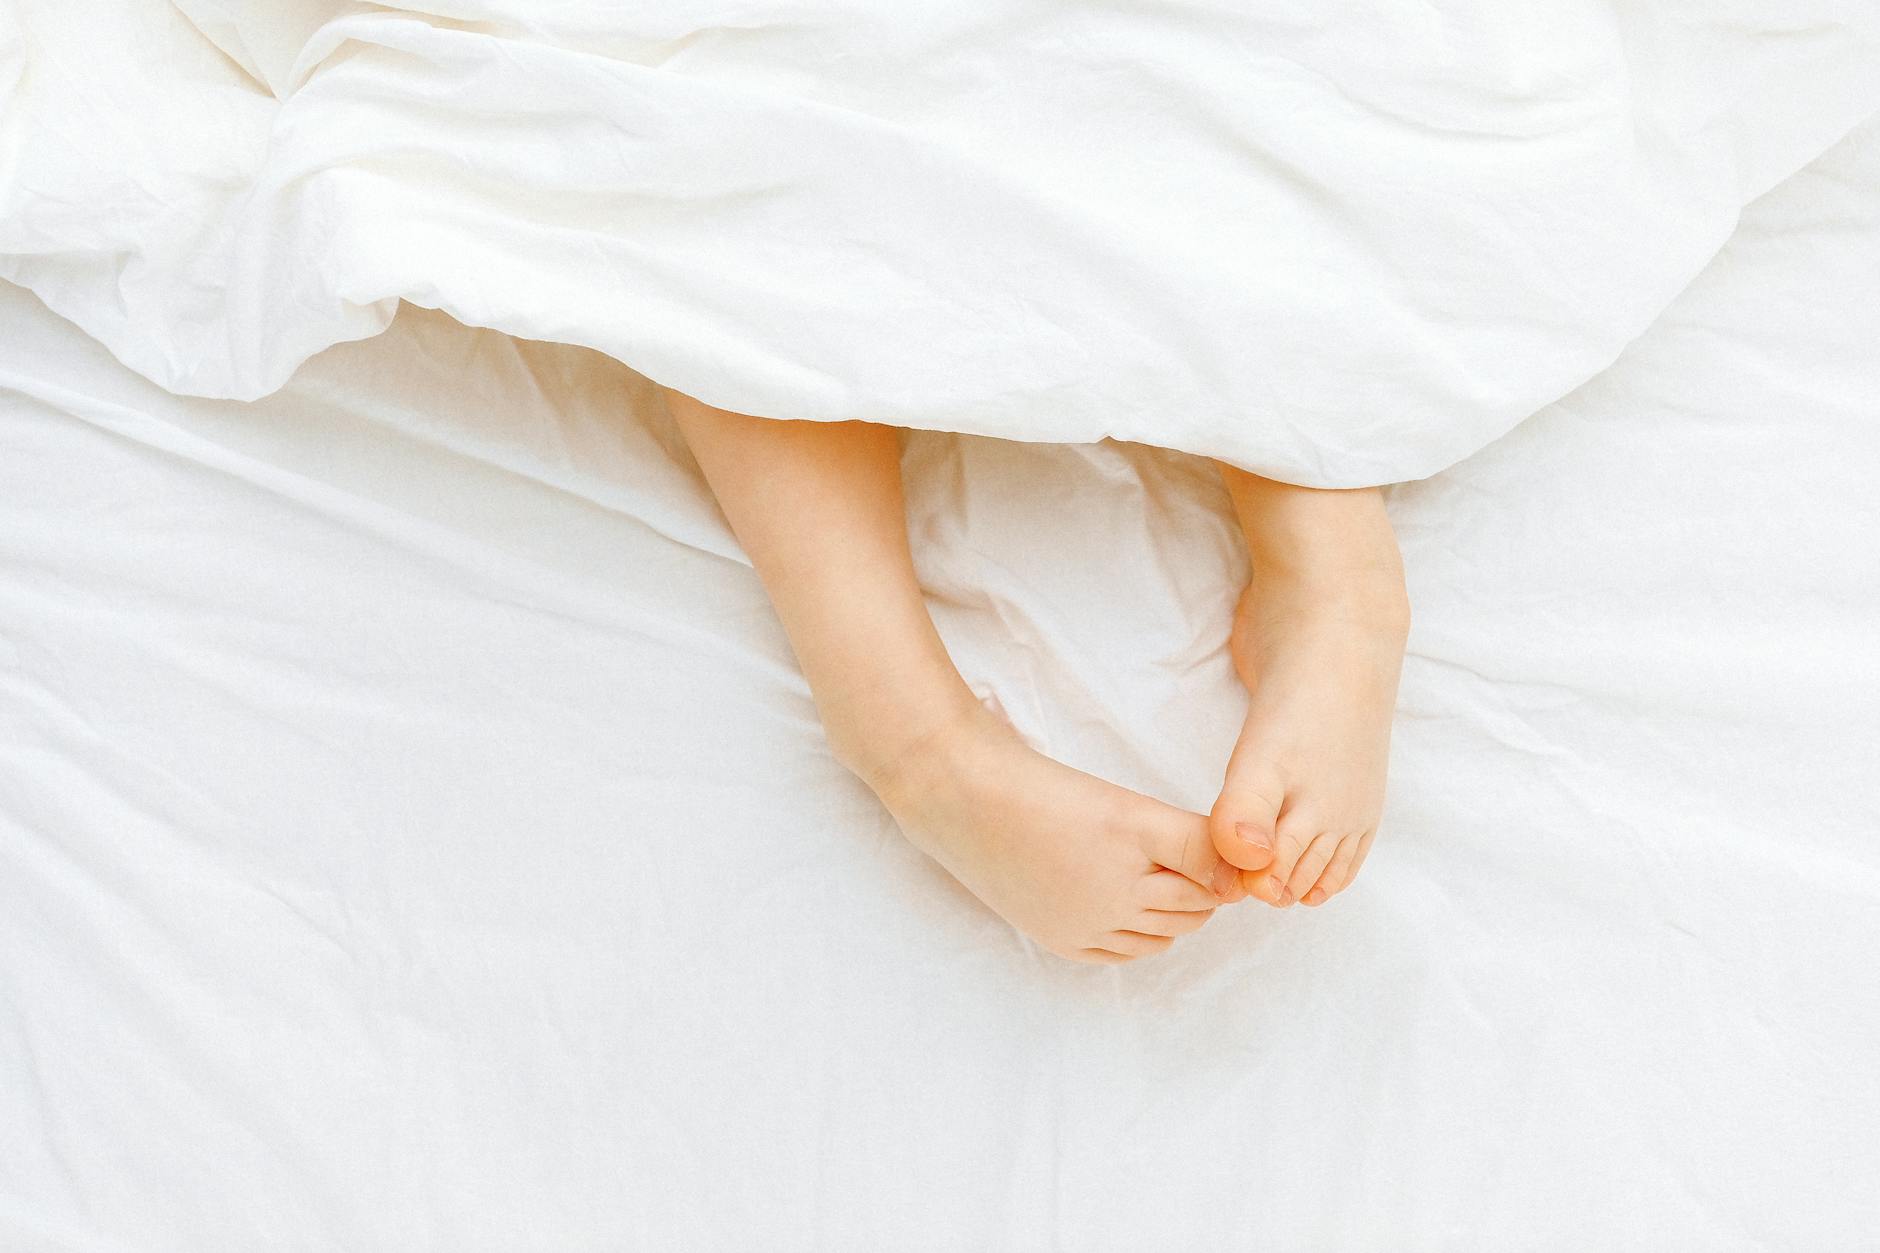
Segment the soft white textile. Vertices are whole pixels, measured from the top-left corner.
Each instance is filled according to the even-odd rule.
[[[0,1246],[10,1250],[1143,1249],[1862,1248],[1875,1229],[1880,851],[1875,848],[1880,532],[1880,134],[1871,129],[1759,204],[1720,260],[1615,369],[1472,461],[1393,495],[1417,602],[1386,833],[1354,894],[1320,913],[1233,910],[1164,959],[1106,971],[1038,959],[908,847],[828,755],[760,591],[633,376],[602,358],[405,313],[383,337],[320,355],[282,394],[252,405],[168,397],[12,288],[0,318]],[[920,558],[948,634],[970,673],[1052,752],[1193,806],[1209,800],[1239,707],[1218,643],[1240,560],[1205,468],[1175,454],[915,435],[907,453]]]
[[[1870,123],[1747,210],[1728,246],[1612,368],[1459,466],[1391,493],[1416,600],[1386,829],[1357,889],[1325,911],[1233,909],[1166,957],[1111,971],[1039,958],[902,841],[872,799],[831,760],[768,606],[641,377],[594,351],[522,341],[407,308],[383,335],[320,352],[278,392],[255,402],[177,397],[117,363],[100,343],[171,385],[263,391],[324,339],[376,330],[399,286],[357,288],[343,328],[331,298],[355,277],[433,262],[350,229],[316,257],[283,240],[270,281],[232,287],[170,269],[189,221],[253,168],[178,171],[163,153],[102,172],[148,198],[62,204],[9,131],[8,237],[65,241],[11,265],[38,293],[0,284],[0,1250],[40,1253],[483,1250],[1836,1249],[1868,1247],[1880,1225],[1880,1089],[1871,1055],[1880,1033],[1880,802],[1872,771],[1880,730],[1880,128]],[[1190,807],[1211,799],[1242,706],[1219,646],[1243,562],[1209,468],[1186,455],[1110,443],[1074,448],[917,432],[906,451],[917,553],[942,626],[968,674],[1047,750]],[[163,135],[130,88],[67,133],[111,144]],[[235,153],[255,91],[229,87],[218,110]],[[325,179],[338,228],[342,195],[380,175]],[[283,83],[286,71],[258,46],[238,56]],[[377,57],[364,47],[307,80]],[[484,299],[523,300],[493,275]]]
[[[706,401],[771,417],[868,418],[1024,440],[1127,439],[1221,457],[1290,481],[1340,486],[1409,480],[1448,466],[1603,369],[1723,244],[1741,207],[1880,109],[1880,7],[1869,0],[1654,2],[1297,0],[1261,5],[922,0],[811,6],[798,1],[431,0],[427,3],[15,0],[19,48],[1,136],[11,168],[0,198],[0,276],[26,285],[144,375],[185,393],[251,398],[273,390],[314,350],[382,330],[401,298],[522,337],[592,346]]]

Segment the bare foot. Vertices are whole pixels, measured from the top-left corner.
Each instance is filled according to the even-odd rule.
[[[1015,927],[1054,954],[1078,961],[1115,963],[1158,952],[1205,924],[1218,904],[1241,897],[1238,870],[1221,860],[1209,840],[1206,819],[1090,776],[1037,753],[991,713],[976,706],[947,721],[887,765],[865,776],[912,841]]]
[[[1381,815],[1392,717],[1409,619],[1401,578],[1387,571],[1375,577],[1350,578],[1347,571],[1330,586],[1299,576],[1260,580],[1243,595],[1236,611],[1230,646],[1237,671],[1251,693],[1250,706],[1209,824],[1213,841],[1225,859],[1243,868],[1248,892],[1272,905],[1321,904],[1350,884],[1368,853]]]

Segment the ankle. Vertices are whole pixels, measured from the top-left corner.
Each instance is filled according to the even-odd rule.
[[[1265,616],[1277,615],[1344,621],[1364,626],[1384,635],[1407,636],[1412,612],[1400,564],[1357,565],[1343,562],[1316,566],[1256,566],[1243,605],[1243,612],[1250,602]]]
[[[1277,639],[1296,638],[1301,630],[1321,639],[1329,632],[1357,644],[1368,641],[1381,652],[1400,657],[1408,640],[1412,612],[1400,572],[1354,574],[1320,569],[1302,573],[1256,572],[1236,607],[1231,638],[1237,664],[1251,661]]]
[[[1389,570],[1398,564],[1398,549],[1380,488],[1318,489],[1272,481],[1223,465],[1222,474],[1256,570],[1290,574],[1310,573],[1330,566],[1346,566],[1360,571]]]
[[[952,685],[944,685],[923,699],[874,700],[865,709],[825,712],[824,719],[829,741],[837,760],[863,781],[893,811],[919,789],[936,768],[944,770],[955,757],[958,745],[981,728],[981,719],[991,716],[957,677]]]
[[[1341,617],[1373,625],[1382,631],[1408,630],[1409,610],[1401,553],[1378,490],[1331,492],[1276,488],[1259,499],[1264,508],[1243,510],[1242,518],[1250,559],[1253,591],[1262,601],[1288,612]]]

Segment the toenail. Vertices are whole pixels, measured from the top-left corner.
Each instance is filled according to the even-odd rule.
[[[1283,888],[1278,902],[1281,908],[1289,906],[1294,902],[1294,897],[1289,888]]]
[[[1272,845],[1270,834],[1257,825],[1252,823],[1240,822],[1235,824],[1236,834],[1244,841],[1257,847],[1271,849]]]

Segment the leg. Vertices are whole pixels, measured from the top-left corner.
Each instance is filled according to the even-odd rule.
[[[1351,881],[1368,852],[1382,809],[1390,730],[1409,617],[1400,556],[1378,489],[1327,491],[1288,486],[1223,465],[1222,472],[1248,543],[1253,578],[1236,611],[1231,647],[1237,671],[1251,694],[1249,711],[1210,821],[1211,835],[1225,859],[1243,868],[1249,891],[1272,905],[1321,904]]]
[[[975,700],[953,665],[925,607],[907,544],[897,432],[876,424],[779,421],[728,413],[668,391],[669,406],[771,598],[801,664],[836,756],[874,789],[912,840],[1008,921],[1053,952],[1083,960],[1117,961],[1159,950],[1206,919],[1213,906],[1239,893],[1238,872],[1217,857],[1203,819],[1089,776],[1035,753]]]

